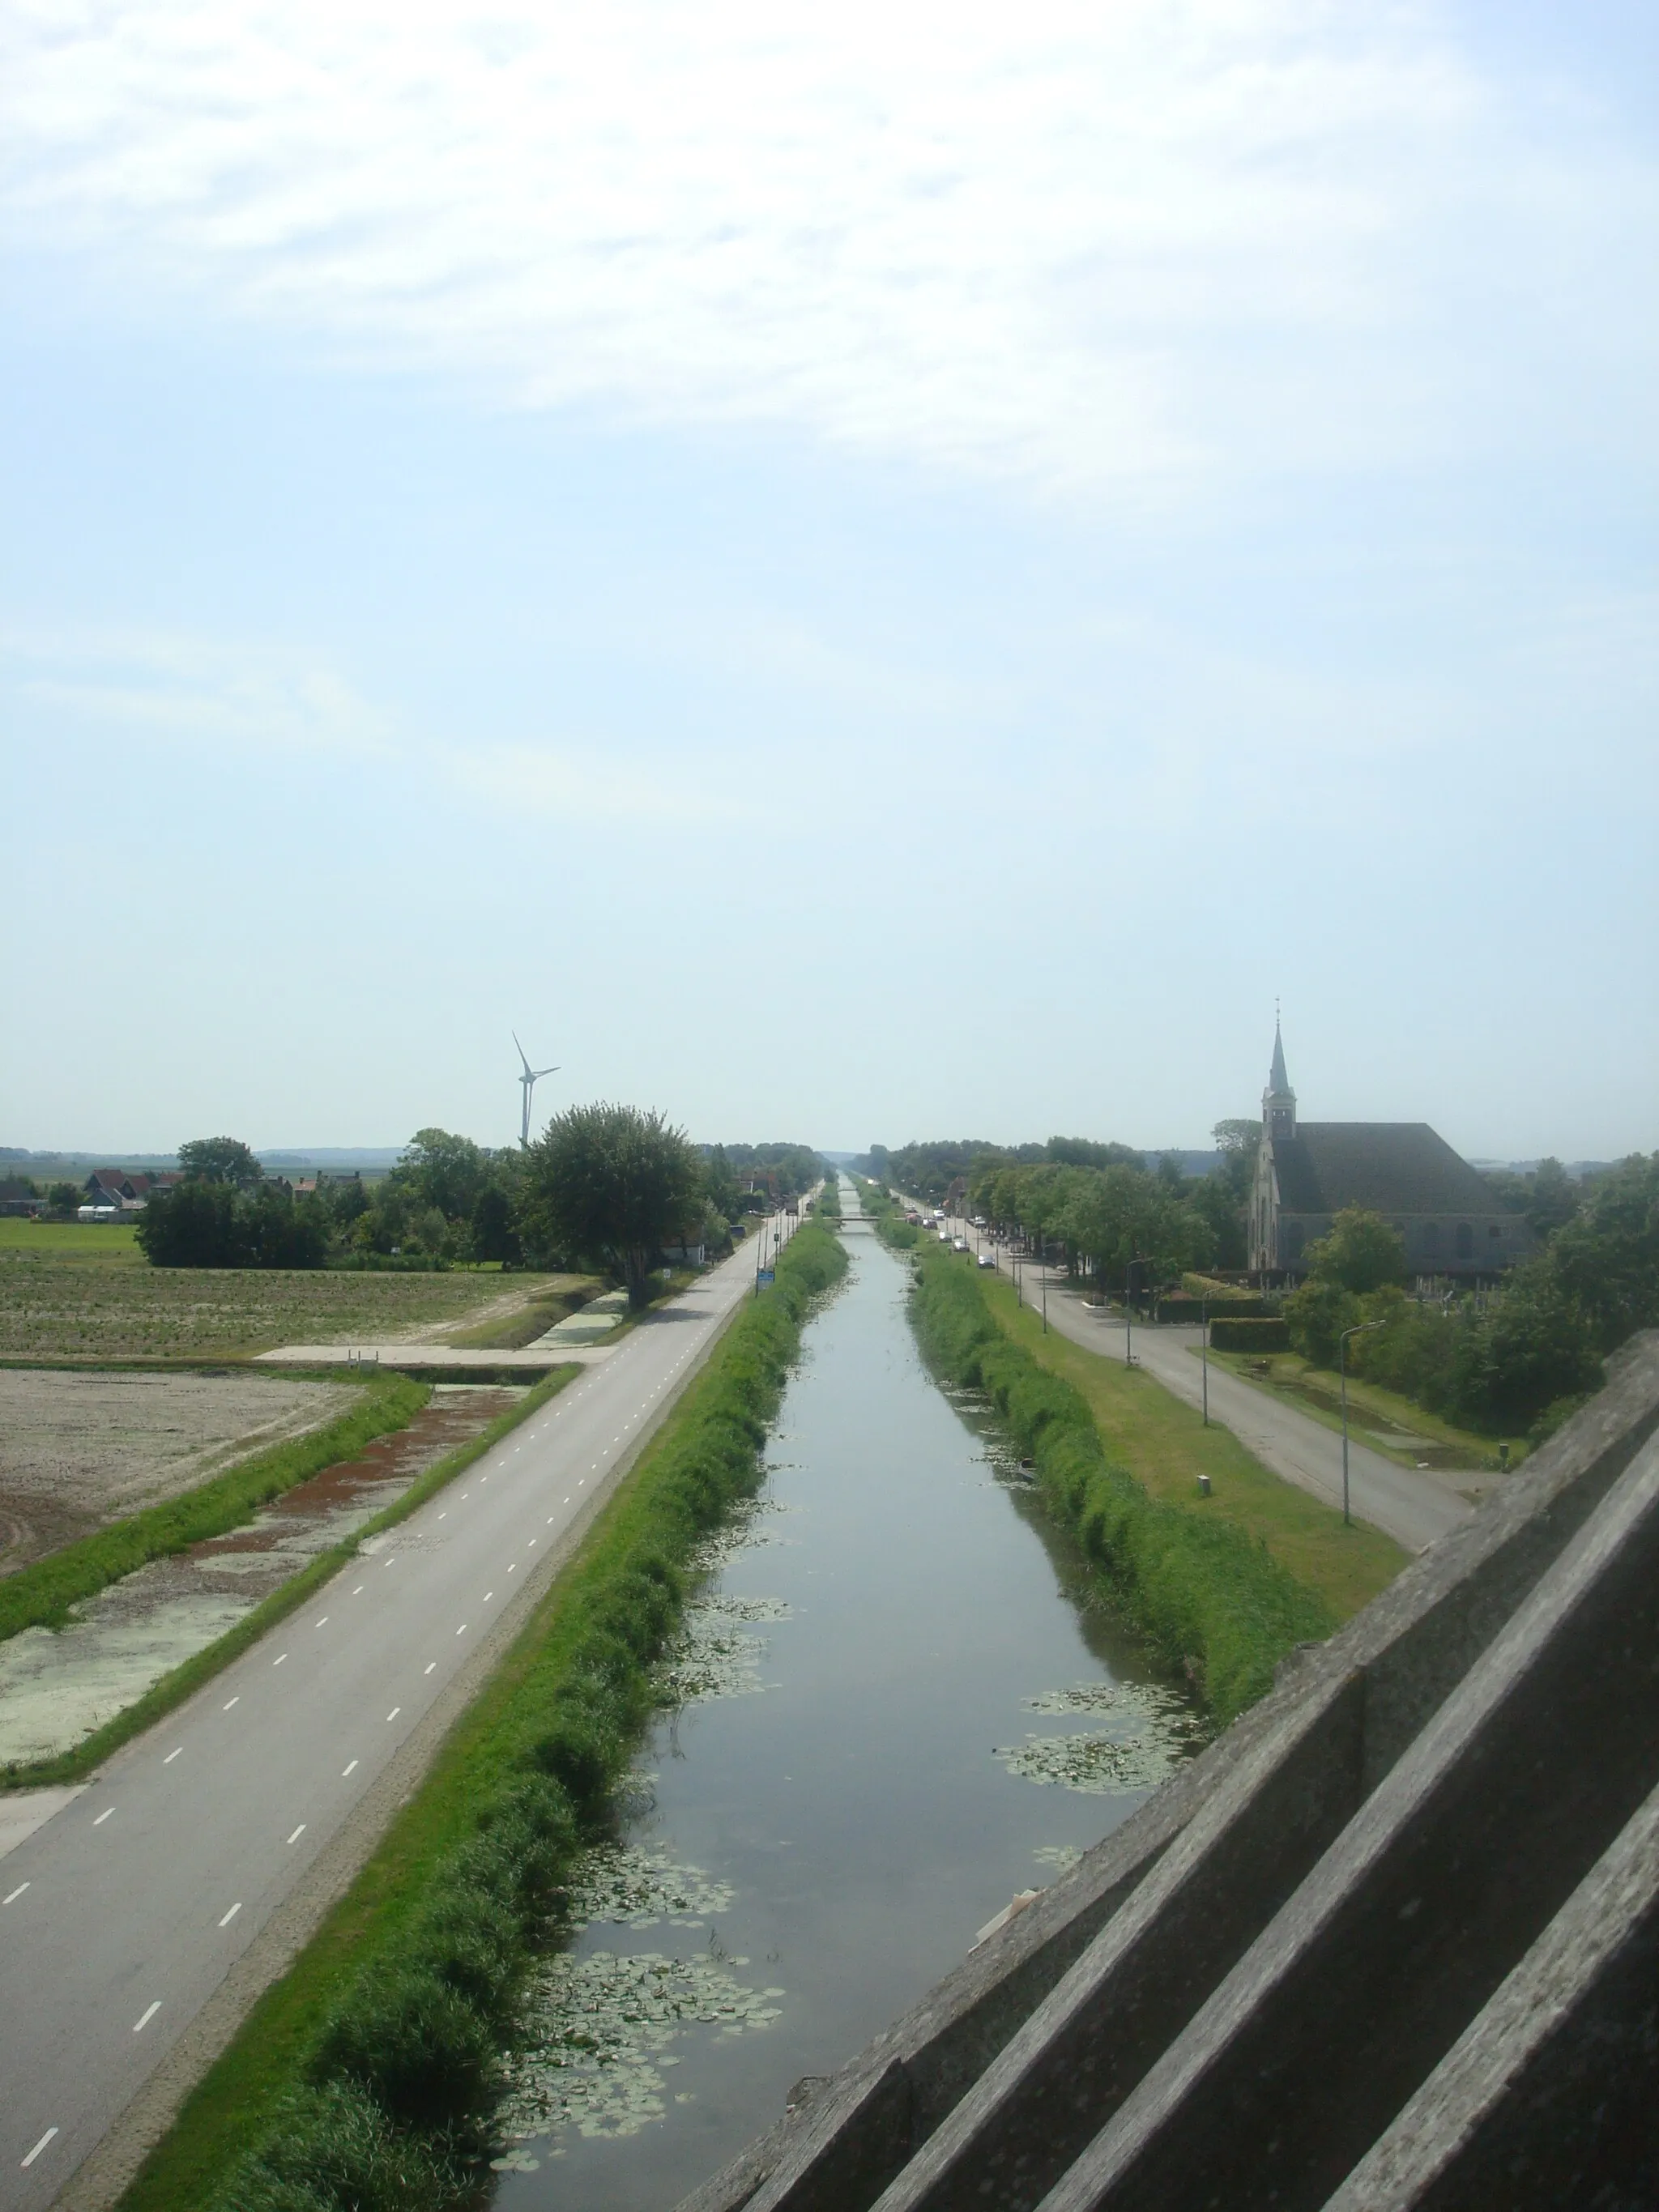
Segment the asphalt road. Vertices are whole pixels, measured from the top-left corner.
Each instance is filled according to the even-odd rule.
[[[0,1863],[0,2208],[45,2208],[95,2147],[337,1832],[552,1546],[621,1470],[753,1282],[752,1243],[655,1315],[408,1521],[372,1542],[324,1589],[165,1722],[114,1756],[95,1779]]]
[[[1212,1361],[1208,1383],[1210,1418],[1230,1430],[1263,1465],[1328,1504],[1341,1507],[1341,1436]],[[1448,1485],[1431,1475],[1401,1467],[1351,1437],[1349,1486],[1352,1513],[1415,1553],[1468,1518],[1474,1508]],[[1204,1381],[1195,1352],[1200,1332],[1181,1326],[1137,1327],[1133,1333],[1134,1360],[1178,1397],[1196,1407],[1200,1403]],[[1125,1349],[1124,1321],[1090,1307],[1057,1275],[1049,1275],[1048,1315],[1050,1328],[1091,1350],[1122,1358]],[[1028,1261],[1023,1272],[1027,1304],[1036,1304],[1041,1296],[1042,1273],[1036,1262]],[[1008,1255],[999,1250],[999,1266],[1010,1273]],[[957,1221],[954,1228],[974,1243],[974,1234]]]

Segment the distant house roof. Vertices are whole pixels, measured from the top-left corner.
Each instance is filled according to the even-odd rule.
[[[1300,1122],[1295,1137],[1274,1139],[1273,1147],[1282,1212],[1331,1215],[1346,1206],[1360,1206],[1384,1214],[1488,1214],[1503,1209],[1480,1175],[1425,1123]]]

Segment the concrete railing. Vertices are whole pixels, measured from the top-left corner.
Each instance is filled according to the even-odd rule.
[[[1563,2164],[1601,2174],[1632,2156],[1613,2140],[1650,2102],[1625,2081],[1653,2066],[1659,1767],[1659,1336],[1627,1346],[1601,1393],[1466,1525],[1431,1548],[1336,1637],[1288,1662],[1277,1688],[900,2021],[690,2199],[684,2212],[910,2212],[1201,2207],[1516,2206],[1559,2203]],[[1465,2186],[1469,2175],[1510,2174],[1522,2134],[1540,2182],[1533,2194]],[[1613,2082],[1580,2063],[1581,2017],[1618,2058]]]

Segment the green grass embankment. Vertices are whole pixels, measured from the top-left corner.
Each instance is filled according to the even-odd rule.
[[[1263,1535],[1235,1517],[1207,1510],[1214,1498],[1190,1508],[1156,1497],[1108,1452],[1087,1396],[1004,1327],[994,1288],[948,1248],[919,1244],[911,1316],[929,1359],[952,1381],[986,1390],[1033,1467],[1050,1510],[1076,1534],[1108,1583],[1121,1609],[1170,1666],[1184,1668],[1217,1719],[1225,1723],[1266,1692],[1279,1661],[1297,1644],[1328,1636],[1338,1623],[1338,1607],[1274,1557]]]
[[[0,1580],[0,1641],[31,1626],[62,1627],[71,1607],[154,1559],[176,1553],[243,1524],[260,1507],[310,1477],[357,1455],[372,1439],[407,1425],[428,1403],[431,1392],[426,1384],[391,1373],[363,1386],[361,1403],[311,1434],[260,1452],[189,1492],[117,1522]]]
[[[761,1451],[812,1301],[845,1272],[845,1255],[829,1227],[808,1222],[780,1254],[775,1286],[747,1304],[479,1696],[452,1731],[425,1782],[289,1972],[264,1995],[124,2197],[122,2212],[420,2212],[479,2200],[500,2078],[525,1975],[548,1933],[579,1854],[610,1822],[611,1794],[654,1707],[651,1664],[679,1621],[695,1548],[762,1480]]]

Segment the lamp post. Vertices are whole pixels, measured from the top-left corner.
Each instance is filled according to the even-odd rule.
[[[1202,1425],[1208,1426],[1207,1400],[1207,1297],[1201,1298],[1200,1328],[1201,1331],[1202,1413]]]
[[[1040,1249],[1040,1262],[1042,1269],[1042,1327],[1043,1334],[1048,1334],[1047,1304],[1048,1266],[1046,1256],[1046,1238]]]
[[[1348,1337],[1382,1327],[1382,1322],[1372,1322],[1356,1325],[1340,1334],[1340,1370],[1341,1390],[1343,1518],[1345,1526],[1351,1525],[1349,1498],[1349,1436],[1346,1368],[1346,1348]]]
[[[1132,1339],[1133,1332],[1133,1272],[1136,1267],[1151,1263],[1149,1256],[1132,1258],[1126,1264],[1126,1367],[1133,1364]]]

